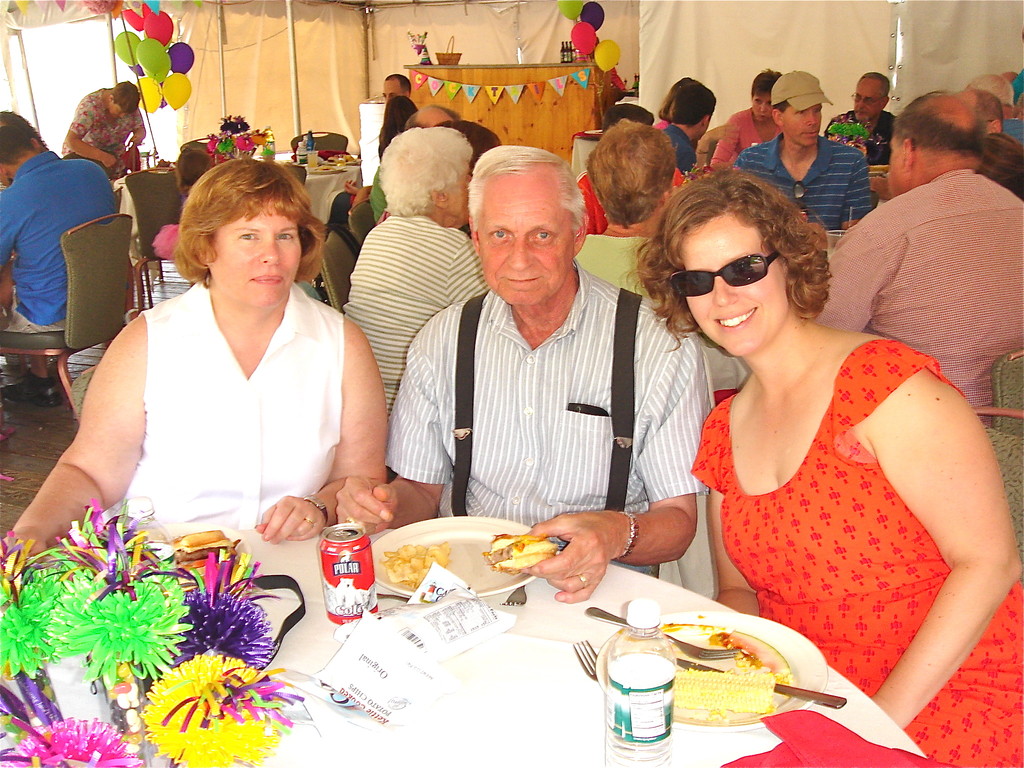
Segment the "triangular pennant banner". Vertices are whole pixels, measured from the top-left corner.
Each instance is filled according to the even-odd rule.
[[[485,86],[485,90],[492,104],[496,104],[504,91],[504,86],[498,85],[489,85]]]
[[[421,72],[413,70],[412,72],[413,78],[413,83],[417,89],[421,87],[428,80],[427,76]]]
[[[463,84],[463,90],[464,94],[469,102],[472,103],[475,99],[482,87],[478,85]]]
[[[552,78],[547,81],[560,97],[563,93],[567,80],[567,76],[561,76]]]
[[[455,96],[462,87],[461,83],[445,81],[444,86],[446,92],[450,100],[453,100]]]
[[[436,95],[438,91],[442,88],[443,84],[444,84],[442,80],[436,78],[430,77],[428,79],[429,89],[432,95]]]
[[[512,98],[513,102],[517,104],[526,86],[522,84],[515,84],[513,85],[506,85],[505,89]]]
[[[65,8],[66,4],[66,0],[56,0],[56,3],[60,11],[63,12]]]
[[[527,87],[533,95],[537,102],[540,102],[543,98],[546,83],[542,82],[535,82],[533,83],[529,83]]]
[[[571,73],[571,77],[585,90],[588,86],[591,69],[587,68],[588,69],[582,69],[575,72]]]
[[[22,14],[26,14],[28,10],[29,0],[16,0],[16,4],[18,8]]]

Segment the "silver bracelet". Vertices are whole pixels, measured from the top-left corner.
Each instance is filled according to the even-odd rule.
[[[638,529],[637,514],[624,511],[620,513],[627,517],[630,525],[628,539],[624,550],[618,559],[622,559],[630,555],[635,546],[638,534]]]
[[[301,500],[308,502],[317,508],[323,514],[323,522],[326,527],[329,523],[329,513],[325,503],[316,496],[314,495],[303,496]]]

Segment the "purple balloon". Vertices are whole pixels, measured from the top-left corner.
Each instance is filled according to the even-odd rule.
[[[596,30],[600,29],[605,18],[605,14],[603,9],[599,3],[595,2],[587,2],[583,7],[579,16],[579,20],[590,24]]]
[[[193,50],[187,43],[181,42],[176,42],[167,49],[171,64],[170,71],[172,72],[185,74],[193,67],[195,57]]]
[[[141,65],[135,64],[137,65],[130,65],[129,68],[133,73],[140,77],[144,76],[144,71]]]

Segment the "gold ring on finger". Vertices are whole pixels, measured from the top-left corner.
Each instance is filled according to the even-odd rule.
[[[578,577],[581,581],[583,586],[586,587],[588,583],[588,579],[583,573],[577,575]]]
[[[315,524],[314,520],[308,517],[304,517],[303,520],[307,523],[311,525]]]

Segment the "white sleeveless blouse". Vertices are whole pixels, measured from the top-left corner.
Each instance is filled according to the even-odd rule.
[[[125,498],[150,497],[157,519],[163,523],[190,522],[248,530],[260,522],[265,511],[285,495],[302,496],[316,492],[327,482],[340,436],[344,358],[344,322],[341,313],[306,296],[298,286],[292,286],[285,314],[256,370],[247,380],[216,323],[208,289],[196,284],[185,294],[157,305],[143,314],[147,322],[148,352],[144,401],[146,424],[142,455]]]

